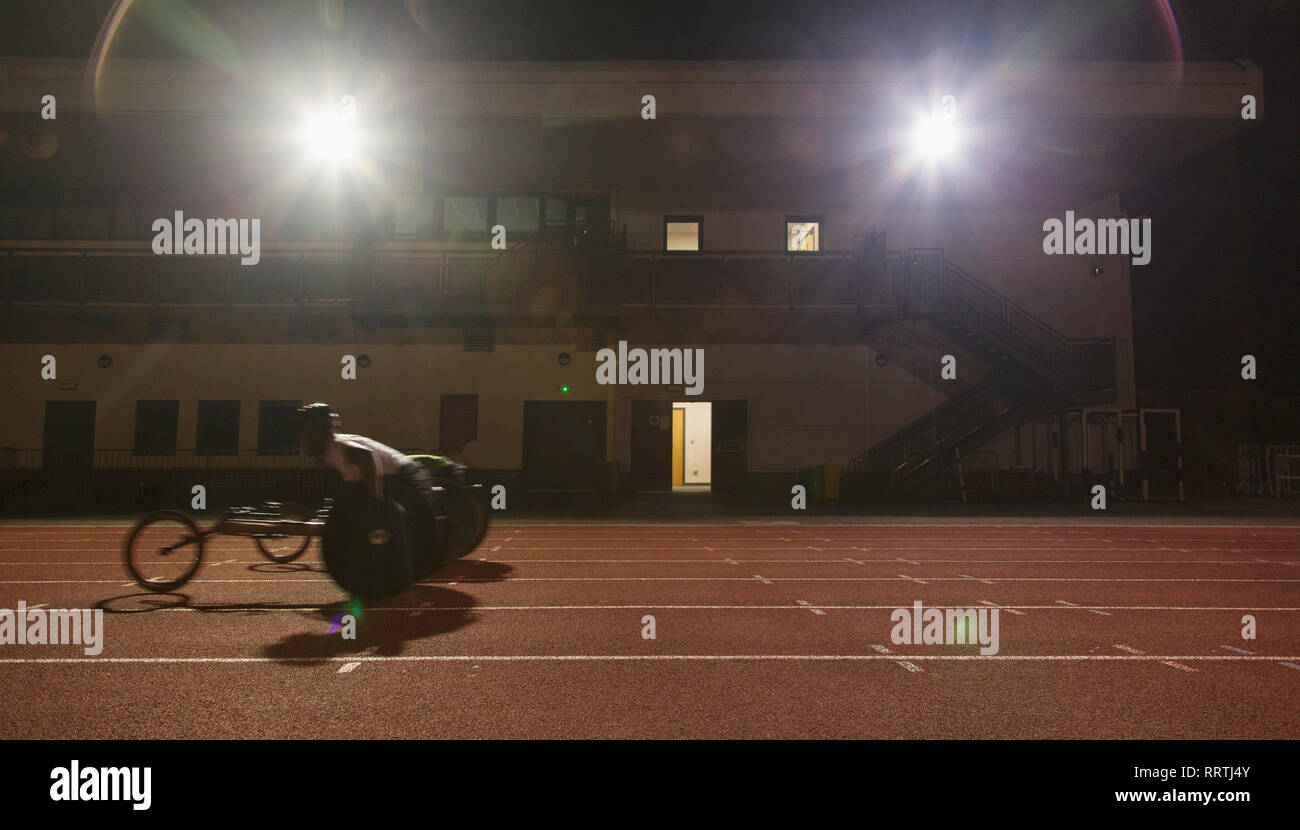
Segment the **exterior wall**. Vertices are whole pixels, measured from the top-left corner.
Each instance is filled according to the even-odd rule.
[[[351,381],[340,378],[340,355],[364,350],[329,346],[21,344],[6,347],[10,357],[1,376],[10,402],[0,414],[4,445],[27,450],[41,447],[46,400],[96,400],[95,448],[131,449],[134,445],[136,400],[179,400],[179,450],[195,446],[198,400],[241,400],[240,449],[257,449],[259,400],[325,400],[340,410],[345,428],[403,449],[437,449],[440,394],[479,394],[478,442],[464,454],[474,467],[517,470],[522,464],[523,402],[527,400],[607,401],[607,456],[629,466],[631,400],[685,401],[681,387],[597,385],[594,354],[563,345],[499,346],[490,353],[464,352],[457,346],[364,346],[373,363]],[[941,402],[946,395],[894,362],[877,368],[874,349],[863,346],[706,345],[703,400],[745,399],[748,403],[750,471],[786,470],[822,464],[842,464]],[[57,356],[58,380],[40,379],[41,356]],[[574,355],[572,365],[560,368],[555,357],[563,350]],[[107,351],[114,359],[110,369],[98,368],[96,358]],[[77,383],[75,391],[56,391],[57,383]],[[567,396],[558,390],[562,383],[572,387]]]
[[[785,215],[823,213],[823,250],[849,250],[853,236],[872,226],[885,231],[889,248],[896,250],[918,247],[943,248],[946,258],[1069,338],[1113,337],[1116,342],[1118,407],[1135,407],[1130,269],[1130,256],[1045,255],[1042,249],[1044,219],[1063,218],[1066,210],[1074,210],[1077,216],[1121,217],[1116,196],[1092,204],[1078,205],[1063,204],[1058,212],[981,210],[975,215],[922,211],[907,213],[818,211],[814,205],[782,212],[697,210],[688,204],[661,210],[640,209],[619,211],[619,222],[628,227],[629,249],[661,251],[664,214],[702,214],[704,250],[784,251]],[[1094,278],[1090,272],[1094,259],[1104,267],[1104,274]]]
[[[465,455],[476,467],[519,469],[522,456],[523,400],[612,400],[608,391],[594,382],[594,372],[579,353],[569,367],[558,366],[557,355],[571,346],[499,346],[495,352],[463,352],[459,346],[392,346],[373,344],[351,349],[336,346],[172,345],[7,345],[8,360],[1,374],[9,401],[0,416],[0,431],[7,445],[22,449],[40,448],[46,400],[97,400],[95,436],[96,449],[131,449],[134,442],[136,400],[164,399],[180,401],[178,448],[194,448],[198,400],[241,400],[239,449],[257,448],[259,400],[325,400],[341,413],[345,431],[361,433],[398,448],[431,450],[437,448],[440,394],[479,394],[478,446]],[[365,351],[373,362],[352,381],[340,378],[341,355]],[[59,362],[56,382],[40,379],[41,355],[54,354]],[[98,368],[96,358],[107,351],[114,361],[109,369]],[[75,391],[56,392],[56,383],[78,383]],[[570,383],[571,393],[563,396],[558,387]],[[612,457],[612,441],[607,441],[607,456]]]

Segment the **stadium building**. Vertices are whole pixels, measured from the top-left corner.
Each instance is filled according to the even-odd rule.
[[[1243,96],[1262,102],[1261,70],[1248,63],[907,64],[886,62],[367,64],[346,75],[300,65],[0,60],[0,338],[4,343],[0,465],[8,508],[188,502],[190,484],[209,483],[211,505],[278,495],[317,474],[297,452],[290,416],[300,401],[327,400],[342,413],[345,428],[408,451],[448,453],[473,465],[480,480],[516,490],[688,490],[787,495],[797,481],[846,497],[1073,494],[1095,481],[1145,497],[1179,496],[1177,413],[1142,411],[1135,390],[1130,278],[1144,256],[1161,257],[1162,227],[1125,214],[1120,193],[1244,129]],[[602,384],[596,373],[606,347],[625,365],[635,349],[679,349],[697,376]],[[1065,235],[1066,250],[1050,254],[1048,220],[1096,230]]]

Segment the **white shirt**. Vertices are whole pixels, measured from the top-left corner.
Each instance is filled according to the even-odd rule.
[[[356,482],[362,480],[361,468],[350,462],[345,451],[344,446],[365,450],[373,463],[376,482],[378,489],[382,493],[382,476],[396,474],[408,460],[405,455],[379,442],[363,436],[348,434],[336,434],[333,440],[324,453],[324,461],[339,472],[345,482]]]

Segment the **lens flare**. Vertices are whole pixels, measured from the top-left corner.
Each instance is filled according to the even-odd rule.
[[[339,631],[342,627],[344,618],[351,615],[354,619],[360,619],[362,608],[359,600],[353,600],[345,606],[345,610],[331,618],[330,625],[329,634],[333,634]]]
[[[355,147],[355,137],[351,120],[338,115],[326,115],[317,118],[308,123],[304,130],[303,137],[305,143],[312,155],[319,159],[332,162],[345,161],[352,158]]]
[[[957,131],[953,119],[941,116],[933,116],[918,122],[912,133],[912,144],[917,153],[927,159],[938,159],[950,155],[958,140]]]

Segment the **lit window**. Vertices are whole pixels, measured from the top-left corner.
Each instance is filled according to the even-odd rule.
[[[698,217],[665,217],[665,251],[700,251],[702,247],[702,219]]]
[[[815,252],[820,250],[820,220],[800,220],[788,218],[786,223],[787,227],[787,251],[796,252]]]

